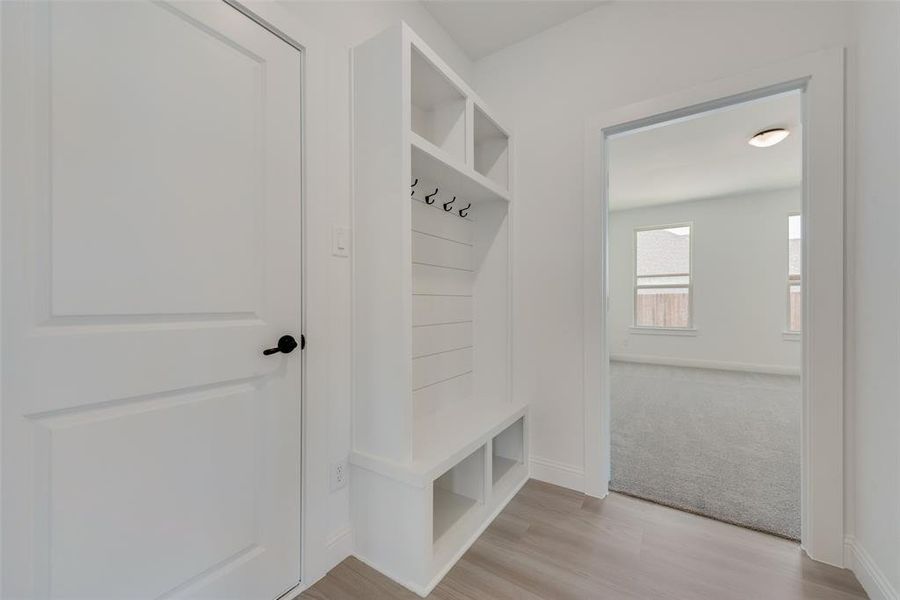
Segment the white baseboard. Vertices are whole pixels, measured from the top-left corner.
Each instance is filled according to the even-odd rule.
[[[304,591],[313,585],[323,577],[332,569],[345,559],[353,554],[353,531],[351,525],[346,525],[335,532],[326,540],[321,561],[314,571],[304,573],[304,578],[296,590],[296,594]]]
[[[353,554],[354,547],[353,540],[353,531],[351,525],[347,525],[333,533],[331,537],[327,540],[325,550],[327,567],[325,570],[326,573],[335,567],[345,559]]]
[[[800,376],[802,370],[798,367],[787,366],[781,365],[744,363],[738,362],[656,356],[648,355],[610,354],[610,361],[666,366],[676,367],[731,371],[780,375]]]
[[[872,558],[853,536],[846,536],[845,541],[845,563],[850,570],[852,570],[863,587],[871,600],[900,600],[900,595]]]
[[[387,569],[371,560],[356,551],[353,556],[362,563],[401,586],[413,592],[423,598],[427,596],[429,592],[426,588],[422,587],[411,581],[396,576],[391,570]]]
[[[574,490],[583,492],[585,488],[585,480],[583,468],[578,466],[570,465],[547,459],[532,456],[530,457],[531,477],[538,480]]]

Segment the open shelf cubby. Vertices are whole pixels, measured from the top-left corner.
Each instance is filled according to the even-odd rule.
[[[477,172],[498,184],[503,189],[509,189],[509,137],[485,112],[476,105],[474,109],[474,167]]]
[[[527,429],[527,405],[513,397],[511,386],[511,239],[513,200],[508,178],[510,136],[466,83],[403,22],[353,49],[354,170],[353,235],[353,448],[350,455],[351,493],[356,555],[375,568],[424,597],[527,480],[528,472],[519,454],[519,468],[508,469],[499,487],[491,482],[494,438],[500,436],[499,462],[513,458],[502,431]]]
[[[492,439],[492,482],[495,487],[506,477],[512,474],[516,468],[524,466],[524,419],[519,419]]]
[[[471,511],[484,502],[484,446],[480,448],[436,479],[433,484],[433,541],[436,543]]]
[[[412,48],[411,56],[411,130],[430,142],[461,163],[466,161],[466,98],[418,49]]]

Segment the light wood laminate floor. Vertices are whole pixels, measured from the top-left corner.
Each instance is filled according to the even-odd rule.
[[[428,597],[443,600],[692,599],[715,600],[786,600],[790,599],[843,600],[867,598],[852,572],[817,563],[806,557],[796,543],[615,493],[600,501],[566,489],[531,480],[525,486]],[[414,599],[419,597],[353,558],[348,558],[298,598],[305,600],[361,600]]]

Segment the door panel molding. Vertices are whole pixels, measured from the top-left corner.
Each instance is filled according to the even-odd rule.
[[[2,142],[4,174],[0,210],[2,274],[2,546],[0,595],[7,597],[276,597],[300,581],[301,352],[264,358],[262,351],[284,334],[301,335],[302,59],[295,49],[224,3],[31,3],[0,4],[3,91]]]

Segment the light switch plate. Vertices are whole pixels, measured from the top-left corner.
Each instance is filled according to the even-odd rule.
[[[350,253],[350,229],[343,227],[334,226],[332,230],[332,255],[340,257],[349,257]]]

